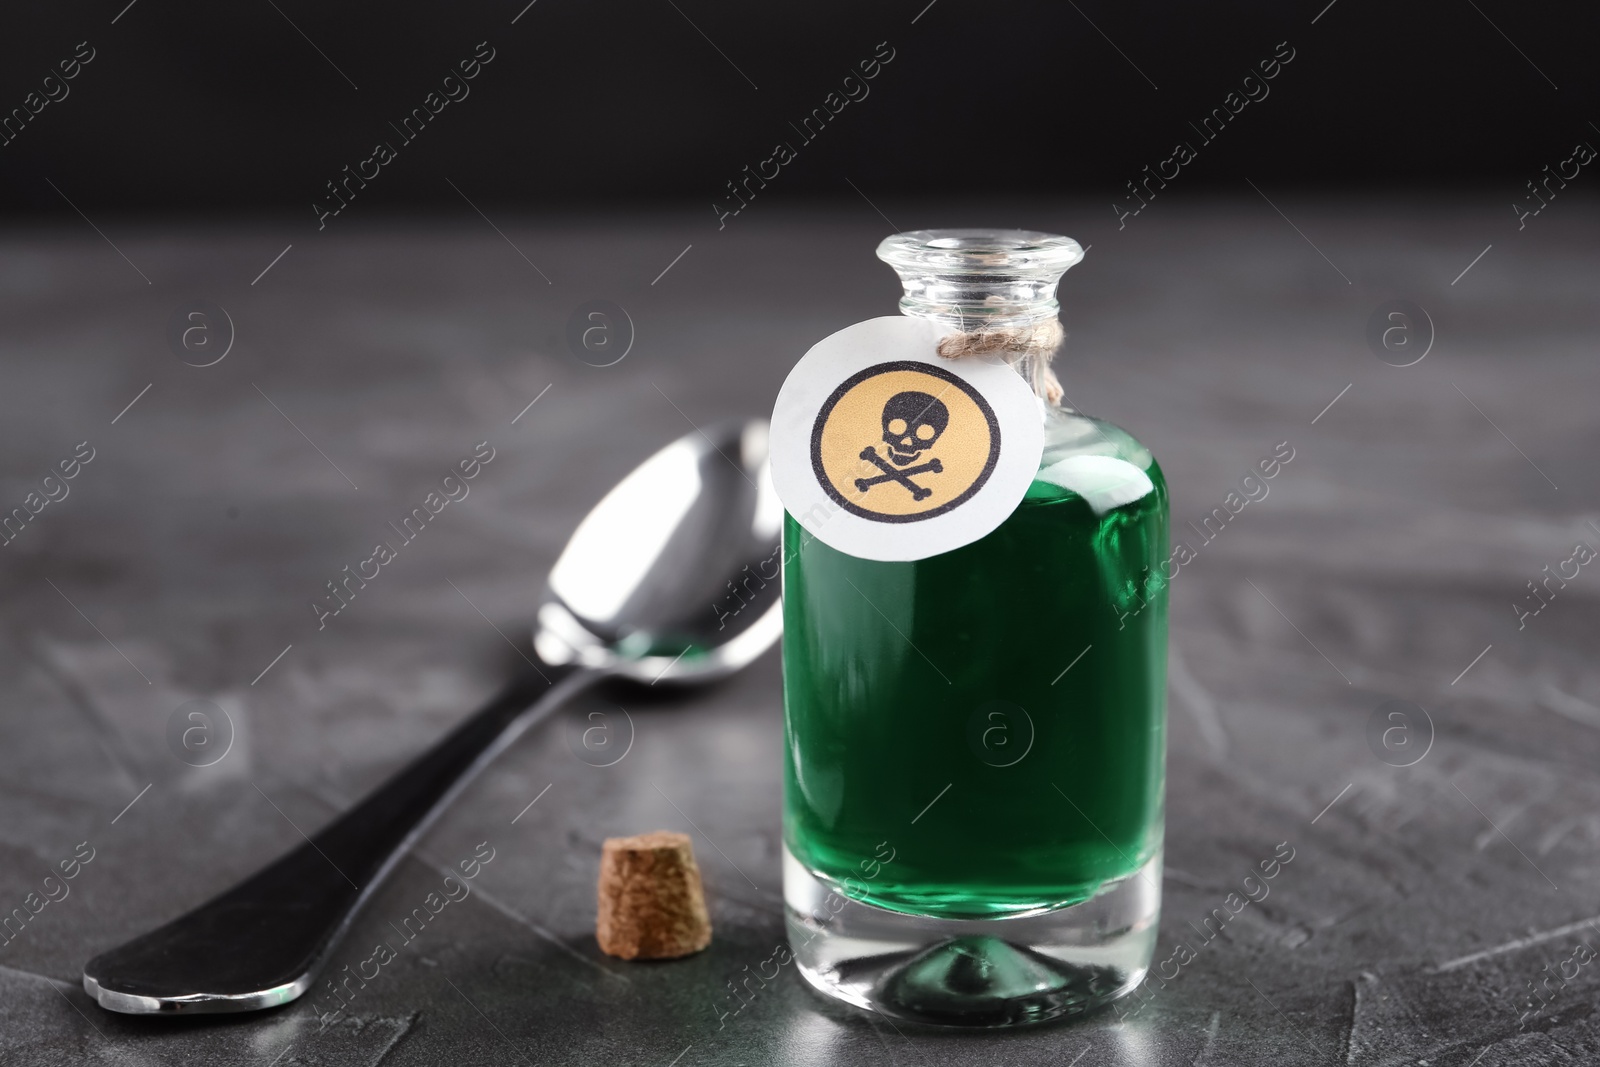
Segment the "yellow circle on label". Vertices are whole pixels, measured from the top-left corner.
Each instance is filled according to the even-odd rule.
[[[1001,446],[998,421],[990,405],[970,383],[954,373],[924,362],[899,361],[869,367],[841,383],[820,410],[813,426],[811,457],[814,474],[832,499],[853,514],[880,522],[911,522],[945,513],[974,497],[996,467]]]

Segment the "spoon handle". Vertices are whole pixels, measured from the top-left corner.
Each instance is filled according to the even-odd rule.
[[[386,782],[299,847],[207,903],[157,929],[92,959],[84,969],[84,987],[104,1008],[125,1013],[185,1013],[249,1011],[287,1003],[305,992],[361,907],[427,825],[468,781],[525,728],[542,718],[599,674],[587,668],[538,664]]]

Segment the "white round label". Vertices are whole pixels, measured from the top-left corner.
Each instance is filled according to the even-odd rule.
[[[980,357],[949,359],[937,355],[937,345],[952,329],[929,320],[892,316],[863,321],[822,339],[796,364],[780,390],[773,413],[770,452],[773,484],[782,503],[804,528],[830,546],[855,557],[886,561],[914,561],[954,549],[989,534],[1017,508],[1038,470],[1043,444],[1043,415],[1040,403],[1023,379],[1005,363]]]

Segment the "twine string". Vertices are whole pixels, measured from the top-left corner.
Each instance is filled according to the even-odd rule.
[[[1001,352],[1009,364],[1027,363],[1024,371],[1036,393],[1053,406],[1059,405],[1064,392],[1050,364],[1066,337],[1059,319],[1051,318],[1027,326],[986,329],[949,334],[938,343],[937,352],[942,358],[955,359]]]

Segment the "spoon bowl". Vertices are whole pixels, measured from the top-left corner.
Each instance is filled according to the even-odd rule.
[[[682,438],[653,455],[613,488],[582,521],[552,569],[537,612],[533,641],[540,659],[551,664],[579,663],[588,668],[639,681],[706,681],[742,668],[775,641],[782,630],[777,594],[782,512],[767,469],[767,426],[765,422],[722,422]]]

